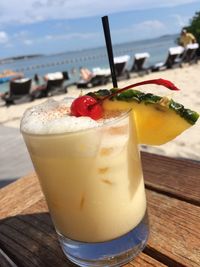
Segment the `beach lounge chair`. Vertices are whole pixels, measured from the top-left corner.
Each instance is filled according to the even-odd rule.
[[[199,47],[199,44],[197,43],[193,43],[195,44],[188,44],[186,47],[181,59],[183,63],[188,63],[190,64],[197,63],[198,59],[197,51]]]
[[[127,68],[128,61],[130,60],[130,56],[128,55],[122,55],[124,56],[114,57],[114,63],[115,71],[117,79],[117,80],[124,79],[128,79],[130,78],[130,74]]]
[[[64,72],[59,72],[47,73],[44,77],[45,80],[47,81],[52,80],[56,80],[63,79],[67,80],[69,79],[68,72],[66,71],[62,71]]]
[[[79,88],[89,88],[93,87],[107,84],[109,81],[111,76],[110,71],[110,69],[94,68],[91,73],[91,76],[88,80],[84,80],[82,77],[76,84],[78,89]]]
[[[181,62],[182,62],[181,58],[184,52],[184,48],[181,46],[176,46],[178,47],[173,47],[169,48],[167,57],[165,62],[164,63],[162,62],[157,63],[153,66],[151,67],[151,71],[158,71],[162,70],[169,69],[177,67],[181,67]]]
[[[16,104],[31,101],[33,100],[33,98],[30,92],[32,80],[27,78],[23,78],[21,79],[10,81],[9,88],[9,92],[8,92],[3,95],[2,94],[2,98],[5,102],[7,106],[11,105],[12,104]]]
[[[48,80],[46,84],[47,85],[38,86],[32,93],[33,98],[38,98],[47,97],[55,95],[67,93],[67,86],[64,86],[64,79],[62,78],[58,79]]]
[[[135,72],[139,74],[146,74],[148,73],[150,69],[144,66],[144,65],[146,61],[150,56],[149,53],[145,52],[143,53],[136,53],[134,56],[134,61],[132,66],[130,70],[130,72]]]
[[[66,86],[65,81],[69,79],[68,72],[64,71],[66,72],[60,72],[50,73],[46,75],[45,76],[45,80],[47,80],[46,84],[38,86],[38,87],[33,90],[31,94],[33,98],[39,98],[51,96],[60,94],[67,93],[68,91],[67,84]]]
[[[63,93],[67,93],[67,88],[65,88],[63,87],[64,79],[65,78],[62,78],[58,79],[48,80],[47,83],[46,89],[44,90],[45,94],[45,96],[50,96],[59,94]]]

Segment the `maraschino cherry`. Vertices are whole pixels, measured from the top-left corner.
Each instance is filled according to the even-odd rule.
[[[102,118],[103,114],[103,110],[102,106],[97,100],[90,96],[84,95],[86,96],[81,96],[77,98],[72,102],[71,109],[71,115],[78,117],[82,116],[86,116],[91,118],[95,120]]]
[[[109,95],[100,100],[96,100],[96,99],[90,96],[84,95],[86,96],[81,96],[77,98],[72,102],[71,109],[71,115],[78,117],[83,116],[87,116],[95,120],[97,120],[103,117],[103,113],[102,102],[106,99],[110,98],[122,92],[135,87],[148,84],[154,84],[161,85],[171,90],[179,90],[173,83],[167,80],[163,79],[151,79],[153,80],[148,80],[140,82],[133,84],[130,85],[118,90],[112,94]]]

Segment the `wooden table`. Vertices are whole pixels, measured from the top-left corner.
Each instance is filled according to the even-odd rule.
[[[147,247],[136,259],[125,266],[128,267],[134,266],[141,267],[155,266],[200,267],[200,210],[199,206],[200,202],[200,162],[188,160],[174,159],[146,153],[142,153],[142,158],[146,187],[150,222],[151,232]],[[35,174],[32,174],[19,180],[0,190],[0,267],[12,267],[10,266],[27,267],[37,266],[41,267],[45,266],[54,267],[75,266],[66,259],[61,250],[42,194]]]

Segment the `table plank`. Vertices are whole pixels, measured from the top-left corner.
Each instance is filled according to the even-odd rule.
[[[200,239],[199,194],[200,163],[192,161],[172,159],[147,153],[142,153],[142,157],[146,186],[151,190],[147,190],[151,228],[151,235],[147,247],[144,252],[139,255],[136,260],[126,265],[126,267],[137,266],[142,266],[146,267],[151,266],[181,266],[195,267],[200,266],[200,253],[198,244]],[[31,174],[0,190],[0,246],[16,264],[21,267],[34,266],[75,266],[67,261],[61,250],[51,221],[47,212],[47,208],[35,174]]]
[[[200,267],[200,248],[199,244],[200,238],[200,207],[191,204],[184,201],[182,201],[154,192],[147,190],[147,197],[149,209],[151,234],[146,251],[147,254],[158,259],[162,259],[167,266],[177,266]],[[178,265],[172,265],[176,263]]]
[[[143,165],[143,169],[145,180],[146,187],[149,189],[181,199],[196,205],[200,205],[200,162],[184,159],[177,159],[143,152],[142,151],[141,156]]]
[[[3,267],[17,267],[15,263],[6,255],[2,249],[0,249],[0,264],[1,264],[0,266]]]
[[[200,203],[200,162],[184,160],[175,159],[148,153],[142,152],[142,158],[145,181],[147,188],[179,198],[190,202],[199,205]],[[22,208],[24,209],[33,203],[38,201],[42,196],[39,186],[36,180],[31,177],[36,175],[33,173],[24,178],[28,180],[26,183],[20,179],[14,183],[1,189],[0,192],[1,209],[0,216],[8,214],[17,214]],[[10,197],[10,192],[14,192],[14,198]],[[181,175],[181,179],[175,179]]]
[[[138,257],[134,258],[136,259],[130,263],[128,264],[130,265],[126,265],[123,267],[150,267],[148,266],[155,267],[164,267],[168,266],[155,259],[150,256],[146,255],[148,254],[141,253]]]
[[[35,173],[31,173],[25,177],[20,179],[13,183],[1,189],[0,190],[0,219],[20,213],[25,209],[30,206],[34,203],[38,202],[42,197],[43,199],[43,193],[42,193],[36,176]]]
[[[180,264],[176,266],[196,267],[200,265],[199,248],[198,243],[200,239],[199,229],[200,229],[199,221],[200,208],[189,203],[147,190],[151,228],[151,236],[145,254],[140,254],[139,261],[145,262],[146,266],[152,266],[152,263],[148,263],[147,256],[156,262],[161,262],[158,266],[163,266],[160,264],[165,264],[168,266],[173,266],[173,264]],[[50,264],[59,264],[59,266],[65,266],[67,261],[60,250],[55,232],[47,210],[47,207],[43,198],[41,196],[40,200],[34,203],[28,207],[23,208],[21,212],[15,215],[8,216],[4,212],[4,219],[2,218],[0,222],[0,244],[4,251],[6,250],[16,261],[16,263],[24,264],[23,266],[53,266]],[[27,188],[26,184],[34,184],[33,180],[37,181],[34,176],[23,179],[24,185],[21,189],[23,192],[25,187],[32,192],[32,187]],[[19,196],[20,187],[16,186]],[[68,266],[72,263],[67,262]],[[189,218],[187,221],[185,218]]]
[[[69,261],[68,261],[61,250],[54,228],[49,215],[47,212],[47,207],[44,199],[42,199],[23,211],[22,214],[6,218],[0,221],[0,244],[12,259],[21,267],[36,267],[57,266],[61,267],[72,266],[76,266]],[[136,259],[136,260],[124,266],[125,267],[137,267],[141,266],[148,267],[164,267],[165,265],[145,254],[141,253]]]

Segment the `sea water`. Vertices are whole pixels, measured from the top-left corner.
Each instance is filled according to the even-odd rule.
[[[48,73],[59,71],[68,71],[70,78],[69,83],[76,82],[79,78],[79,68],[83,66],[92,69],[97,67],[104,68],[108,68],[109,64],[106,49],[105,47],[100,47],[98,48],[88,49],[63,53],[62,54],[46,55],[30,58],[12,61],[12,60],[8,63],[0,64],[0,72],[7,69],[11,69],[15,71],[23,72],[26,77],[32,78],[36,73],[40,76],[43,76]],[[131,57],[126,68],[130,69],[133,62],[133,58],[135,53],[139,53],[148,52],[150,55],[150,57],[145,64],[147,66],[151,66],[158,62],[164,62],[167,56],[168,51],[169,47],[177,46],[176,42],[178,35],[170,35],[158,38],[146,40],[132,42],[121,44],[113,45],[114,56],[119,56],[127,54]],[[5,92],[8,88],[8,83],[0,84],[0,92]]]

